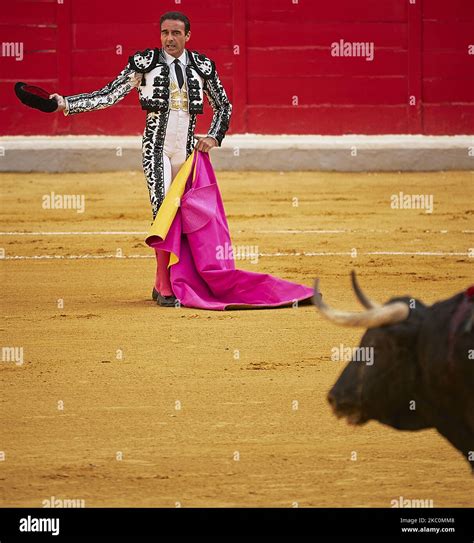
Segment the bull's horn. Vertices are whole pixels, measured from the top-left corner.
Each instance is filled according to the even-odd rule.
[[[313,302],[317,309],[329,320],[338,324],[346,326],[354,326],[368,328],[372,328],[404,321],[409,316],[409,309],[408,305],[402,302],[396,302],[379,307],[373,308],[363,312],[352,312],[335,310],[326,305],[323,301],[319,293],[319,279],[316,279],[314,285],[315,293],[313,297]]]
[[[355,271],[352,269],[351,274],[352,287],[358,299],[363,306],[367,309],[379,308],[382,307],[381,304],[374,302],[365,295],[362,291],[359,285],[357,280]]]

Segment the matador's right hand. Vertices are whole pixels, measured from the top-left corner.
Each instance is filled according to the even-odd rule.
[[[58,94],[55,93],[50,95],[49,96],[50,99],[55,99],[58,105],[58,109],[55,111],[63,111],[66,107],[66,105],[64,97]]]

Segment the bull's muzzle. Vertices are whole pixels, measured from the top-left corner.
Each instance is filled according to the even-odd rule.
[[[358,399],[354,395],[347,392],[342,392],[338,389],[336,384],[330,391],[328,394],[327,399],[332,408],[335,415],[339,418],[347,417],[347,422],[352,425],[357,425],[362,424],[368,420],[363,414],[362,407]]]

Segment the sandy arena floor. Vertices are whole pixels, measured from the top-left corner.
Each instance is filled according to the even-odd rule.
[[[86,174],[1,174],[1,230],[15,235],[0,235],[6,258],[2,262],[2,345],[23,348],[23,363],[0,361],[0,506],[40,506],[49,498],[85,500],[86,507],[105,506],[277,506],[389,507],[392,499],[432,499],[435,507],[473,506],[472,479],[465,459],[433,430],[405,434],[373,422],[357,429],[334,417],[325,396],[345,364],[329,360],[332,346],[357,346],[363,330],[339,328],[322,319],[313,307],[218,312],[156,306],[150,299],[154,276],[154,257],[144,240],[151,216],[143,173],[137,172]],[[359,309],[350,287],[350,269],[357,269],[361,285],[371,297],[384,302],[394,295],[411,294],[428,303],[450,296],[473,283],[472,262],[467,250],[474,247],[473,172],[347,174],[319,172],[217,172],[234,244],[257,246],[262,255],[256,265],[247,260],[237,261],[237,267],[269,273],[312,286],[317,275],[326,301],[339,308]],[[42,209],[42,196],[50,194],[85,194],[85,212]],[[398,193],[434,195],[434,211],[390,209],[390,196]],[[87,232],[91,234],[46,235],[51,232]],[[14,258],[48,255],[61,258]]]

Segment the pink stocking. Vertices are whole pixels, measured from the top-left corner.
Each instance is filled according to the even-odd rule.
[[[157,262],[157,268],[155,282],[155,288],[161,295],[166,296],[172,296],[173,294],[170,281],[168,266],[170,253],[166,251],[155,249],[156,258]]]

